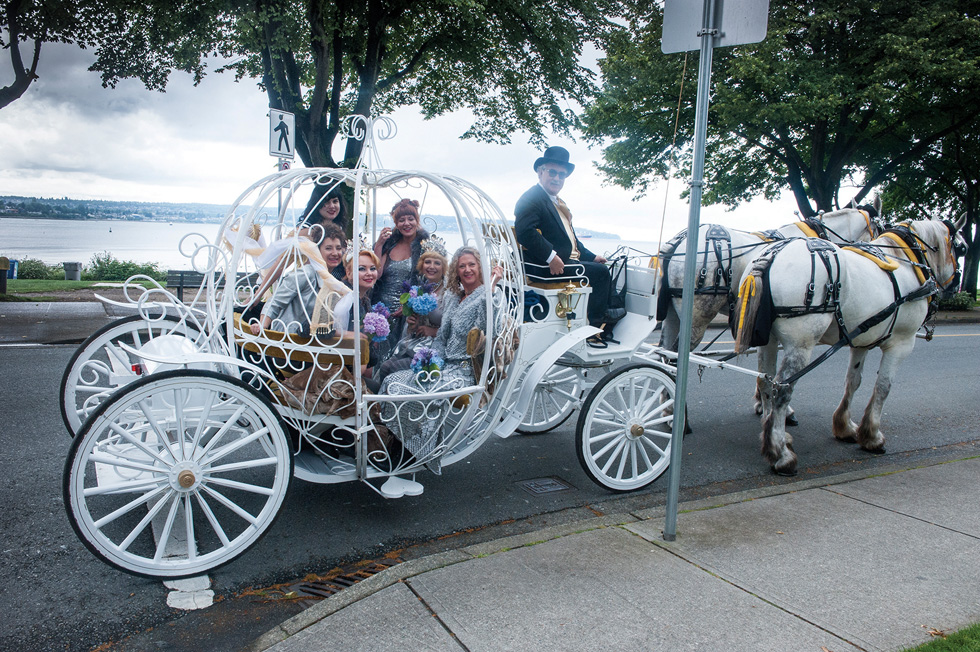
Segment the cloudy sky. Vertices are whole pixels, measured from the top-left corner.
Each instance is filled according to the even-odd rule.
[[[275,159],[268,154],[268,100],[251,79],[236,83],[230,74],[211,74],[196,88],[188,75],[175,72],[165,93],[146,91],[138,81],[124,80],[114,89],[103,89],[98,74],[87,71],[93,54],[72,46],[46,44],[42,51],[40,78],[23,97],[0,111],[0,194],[89,199],[196,202],[229,204],[253,182],[274,171]],[[470,123],[463,112],[424,122],[415,109],[403,109],[394,115],[399,136],[378,146],[385,167],[450,173],[470,180],[493,198],[508,216],[517,198],[536,181],[531,164],[541,154],[518,133],[507,147],[458,139]],[[666,239],[687,225],[689,206],[677,197],[685,182],[663,182],[646,198],[633,202],[633,193],[603,184],[591,162],[601,157],[601,152],[565,138],[550,142],[568,148],[577,167],[562,194],[581,225],[634,240],[658,241],[664,214],[663,232]],[[758,200],[730,212],[720,207],[704,207],[700,219],[746,229],[772,228],[794,220],[795,203],[787,196],[775,204]],[[9,83],[10,67],[0,67],[0,86]]]

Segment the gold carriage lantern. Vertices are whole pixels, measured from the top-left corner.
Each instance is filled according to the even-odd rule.
[[[570,283],[558,292],[558,303],[555,310],[558,317],[567,319],[567,327],[571,330],[571,321],[573,317],[581,298],[581,294],[572,282],[568,282]]]

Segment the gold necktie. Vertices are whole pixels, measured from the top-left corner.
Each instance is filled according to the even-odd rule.
[[[570,211],[564,201],[556,196],[556,208],[563,219],[562,221],[571,243],[571,252],[569,256],[570,260],[580,260],[580,253],[577,247],[575,234],[571,224],[572,220],[572,216]]]

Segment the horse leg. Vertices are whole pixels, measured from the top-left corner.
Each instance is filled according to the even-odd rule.
[[[883,405],[890,391],[892,381],[898,366],[911,352],[914,345],[914,336],[904,341],[889,341],[889,348],[882,347],[882,357],[873,393],[857,431],[857,441],[862,449],[875,453],[883,453],[885,439],[880,430],[880,419]]]
[[[676,352],[679,347],[679,325],[680,320],[679,315],[679,299],[671,301],[667,311],[667,315],[662,324],[660,346],[668,350]]]
[[[778,343],[772,338],[769,344],[763,346],[757,347],[757,368],[760,374],[764,374],[770,378],[775,378],[777,367]],[[756,414],[762,416],[766,411],[767,406],[771,408],[771,404],[767,405],[767,399],[766,385],[770,384],[765,378],[759,377],[756,381],[756,386],[754,398],[754,406]]]
[[[788,378],[807,365],[812,353],[814,344],[802,345],[796,348],[788,348],[784,343],[784,359],[771,390],[771,408],[763,417],[762,448],[763,456],[769,461],[774,472],[780,475],[795,475],[797,468],[797,457],[792,447],[792,438],[785,430],[786,419],[794,386],[781,384],[782,379]]]
[[[862,379],[864,364],[868,353],[867,349],[851,348],[850,353],[850,359],[845,382],[845,391],[840,403],[833,415],[832,425],[834,437],[839,441],[852,443],[857,441],[857,426],[850,418],[850,405],[855,393],[859,389]]]
[[[766,374],[771,378],[776,376],[778,353],[778,344],[772,338],[769,344],[757,348],[758,364],[757,368],[760,373]],[[761,378],[757,378],[755,392],[753,397],[755,413],[761,417],[765,412],[763,385],[767,382]],[[799,425],[792,406],[788,406],[785,424],[790,427]]]

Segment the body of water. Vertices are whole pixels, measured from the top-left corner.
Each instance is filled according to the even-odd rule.
[[[180,241],[186,234],[199,233],[212,243],[220,227],[215,224],[111,221],[96,220],[80,221],[76,220],[0,218],[0,254],[12,259],[35,258],[52,265],[67,262],[80,262],[87,266],[95,254],[108,251],[117,259],[145,263],[157,263],[164,269],[190,268],[188,260],[178,252]]]
[[[53,265],[69,262],[80,262],[87,266],[95,254],[108,251],[117,259],[142,263],[157,263],[163,269],[190,269],[190,262],[179,252],[180,239],[189,234],[200,234],[209,242],[213,242],[219,229],[217,224],[112,221],[108,220],[89,221],[18,218],[0,218],[0,255],[13,259],[36,258]],[[652,254],[658,250],[658,243],[597,238],[584,238],[582,243],[596,254],[610,254],[620,246],[629,246],[643,253]],[[461,242],[458,233],[442,233],[451,254]]]

